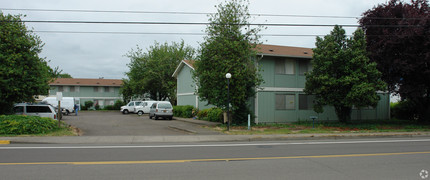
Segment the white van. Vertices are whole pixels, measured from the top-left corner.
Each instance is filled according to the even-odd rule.
[[[74,97],[63,97],[60,106],[66,110],[66,113],[64,114],[68,115],[70,113],[74,112],[74,106],[76,102],[74,101],[76,101]],[[57,97],[47,97],[42,100],[42,104],[43,103],[49,104],[55,107],[58,107],[58,102],[56,98]],[[78,102],[77,104],[79,104]]]
[[[43,117],[47,117],[57,120],[57,115],[55,109],[51,105],[47,104],[34,104],[22,103],[18,103],[20,104],[15,104],[13,109],[14,113],[14,114],[21,115],[36,116]]]
[[[133,113],[137,113],[136,108],[136,107],[140,106],[143,102],[144,101],[130,101],[127,105],[123,106],[121,106],[120,112],[122,112],[124,114]]]
[[[158,102],[156,101],[144,101],[144,102],[140,104],[141,105],[136,107],[136,111],[138,115],[142,115],[146,113],[149,113],[150,111],[150,107],[151,107],[153,103]]]

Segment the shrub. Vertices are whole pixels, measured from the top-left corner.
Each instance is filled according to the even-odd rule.
[[[223,116],[223,111],[219,108],[210,108],[207,113],[207,119],[208,121],[217,122],[222,122]]]
[[[197,115],[198,117],[198,119],[203,120],[207,120],[208,112],[210,109],[203,109],[205,110],[200,110]]]
[[[111,110],[120,110],[121,106],[124,106],[125,104],[122,100],[119,100],[115,101],[115,102],[113,106],[113,109]]]
[[[197,115],[199,120],[205,120],[215,122],[222,122],[223,118],[223,113],[222,109],[213,107],[214,108],[206,109],[199,111]]]
[[[20,135],[21,134],[34,134],[47,133],[58,129],[58,121],[45,117],[32,116],[14,115],[1,115],[0,118],[0,134]]]
[[[106,105],[108,106],[104,106],[103,110],[114,110],[114,106],[112,105]]]
[[[182,106],[173,106],[173,115],[176,117],[181,117],[182,110]]]
[[[174,116],[179,117],[189,118],[193,117],[193,111],[194,107],[190,105],[185,105],[187,106],[175,106],[173,107],[174,115]]]
[[[84,106],[84,110],[88,110],[93,106],[94,102],[91,101],[87,101],[83,104],[86,104]]]
[[[95,106],[95,110],[100,110],[100,105],[96,104]]]
[[[391,117],[398,119],[407,120],[414,120],[414,106],[411,102],[407,101],[399,101],[401,102],[394,103],[390,103]]]

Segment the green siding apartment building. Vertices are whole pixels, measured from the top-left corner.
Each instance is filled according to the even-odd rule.
[[[258,64],[261,68],[261,72],[264,82],[258,90],[254,98],[251,99],[251,107],[256,116],[255,123],[283,123],[310,120],[310,116],[317,116],[319,120],[338,120],[333,107],[328,106],[324,107],[324,113],[319,114],[313,111],[313,95],[306,95],[303,91],[306,82],[305,73],[312,70],[311,60],[312,58],[312,49],[295,47],[267,45],[260,45],[258,48],[259,52],[258,57]],[[173,75],[177,78],[177,92],[178,105],[192,105],[201,109],[207,108],[206,103],[200,101],[195,93],[196,87],[192,79],[191,73],[194,69],[193,62],[185,60],[181,62]],[[370,108],[353,109],[351,120],[360,120],[389,119],[390,115],[389,108],[389,93],[381,92],[378,94],[381,98],[376,108],[368,107]]]
[[[66,78],[59,78],[50,83],[51,90],[50,88],[49,96],[54,96],[55,98],[57,92],[62,92],[63,97],[73,97],[77,100],[79,104],[83,105],[87,101],[93,101],[95,106],[97,103],[101,107],[108,105],[113,105],[116,100],[122,100],[119,90],[122,84],[122,80],[114,79],[88,79]]]

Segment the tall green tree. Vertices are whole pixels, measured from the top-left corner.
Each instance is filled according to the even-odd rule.
[[[73,78],[70,74],[66,73],[60,73],[62,74],[58,74],[58,78]]]
[[[231,73],[230,86],[230,94],[233,113],[233,123],[240,123],[246,118],[246,114],[249,112],[247,104],[249,98],[255,95],[255,89],[263,81],[258,71],[255,60],[256,54],[255,48],[260,37],[258,34],[262,27],[251,27],[249,22],[250,18],[248,7],[249,2],[241,0],[231,0],[216,6],[218,12],[209,16],[209,24],[206,29],[207,36],[204,38],[204,42],[200,44],[200,57],[195,63],[196,68],[193,75],[198,87],[197,92],[201,100],[206,100],[210,104],[220,107],[226,107],[227,103],[227,86],[226,73]]]
[[[176,79],[172,75],[180,62],[185,59],[194,59],[195,50],[190,46],[185,45],[184,41],[178,43],[174,42],[169,45],[168,43],[160,44],[156,42],[153,46],[150,46],[147,52],[143,52],[139,47],[135,50],[131,50],[127,55],[131,61],[127,66],[131,69],[126,74],[128,78],[124,82],[124,86],[122,90],[124,97],[142,97],[147,93],[152,100],[164,100],[169,99],[172,104],[176,104],[176,85],[177,87]]]
[[[382,78],[388,85],[390,91],[400,95],[402,99],[411,105],[411,114],[407,115],[408,119],[413,119],[417,118],[421,121],[430,121],[430,10],[430,5],[427,0],[413,0],[409,3],[399,0],[391,0],[388,2],[377,6],[365,12],[359,21],[365,32],[367,40],[367,49],[370,55],[370,60],[378,63],[377,69],[382,72]]]
[[[55,76],[57,69],[55,71],[47,65],[47,61],[43,58],[41,58],[37,55],[42,51],[43,44],[39,37],[27,29],[27,28],[21,19],[21,15],[5,15],[0,12],[0,95],[0,114],[5,114],[10,113],[14,103],[23,102],[33,102],[35,95],[47,95],[49,90],[49,83]]]
[[[351,111],[353,106],[359,108],[371,106],[375,107],[380,99],[376,91],[385,90],[386,85],[381,79],[381,74],[376,68],[376,63],[368,60],[366,49],[366,42],[364,33],[361,29],[357,29],[351,38],[346,38],[345,31],[341,26],[335,26],[332,32],[323,38],[317,37],[316,42],[316,48],[313,49],[313,60],[312,58],[313,70],[306,74],[306,82],[304,91],[308,94],[312,94],[316,96],[314,110],[317,112],[323,112],[323,105],[333,105],[338,118],[342,122],[348,122],[351,117]]]

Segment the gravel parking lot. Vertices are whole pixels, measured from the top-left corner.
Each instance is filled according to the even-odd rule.
[[[77,117],[73,114],[68,116],[64,116],[63,119],[66,123],[79,128],[84,136],[164,136],[173,135],[171,136],[180,135],[215,135],[219,133],[192,123],[174,120],[153,120],[149,119],[148,115],[139,116],[135,114],[129,114],[125,115],[117,111],[80,111]]]

